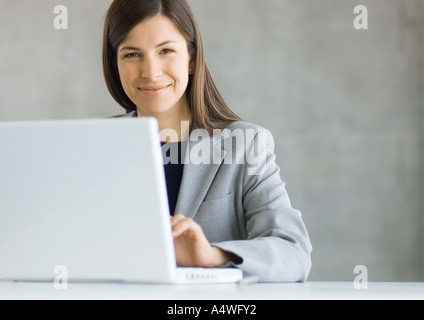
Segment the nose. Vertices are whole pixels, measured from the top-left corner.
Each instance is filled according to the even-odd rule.
[[[151,57],[147,57],[143,60],[141,68],[141,77],[146,80],[153,81],[154,81],[161,77],[162,73],[162,67],[160,61],[157,59]]]

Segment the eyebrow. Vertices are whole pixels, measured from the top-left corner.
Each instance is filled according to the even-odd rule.
[[[119,50],[120,52],[125,50],[132,51],[140,51],[140,49],[136,47],[128,46],[124,46],[126,47],[123,47]],[[175,41],[167,40],[169,41],[165,41],[157,45],[156,48],[158,48],[165,45],[172,43],[178,43]]]

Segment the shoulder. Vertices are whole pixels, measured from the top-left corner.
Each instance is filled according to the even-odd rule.
[[[118,115],[117,115],[109,117],[110,118],[128,118],[137,117],[137,113],[136,111],[132,111],[126,114]]]
[[[263,127],[259,125],[250,122],[242,121],[237,121],[232,123],[226,128],[231,131],[236,130],[250,130],[259,131],[268,130]]]
[[[254,140],[260,139],[262,143],[266,140],[266,144],[274,144],[274,138],[270,130],[262,126],[250,122],[242,121],[236,121],[229,125],[226,130],[229,132],[229,136],[233,136],[242,133],[246,137],[250,137]]]

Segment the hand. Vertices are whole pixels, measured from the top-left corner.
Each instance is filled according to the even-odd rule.
[[[185,267],[218,267],[227,264],[230,260],[229,256],[222,250],[214,246],[210,245],[199,224],[181,214],[176,214],[171,220],[174,242],[175,252],[178,266]]]

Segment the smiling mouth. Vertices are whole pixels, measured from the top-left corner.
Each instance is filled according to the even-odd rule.
[[[149,96],[156,96],[160,95],[167,90],[170,86],[171,85],[166,85],[168,86],[162,86],[146,87],[142,87],[138,88],[141,92]]]

